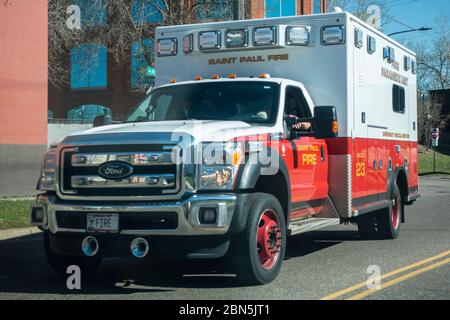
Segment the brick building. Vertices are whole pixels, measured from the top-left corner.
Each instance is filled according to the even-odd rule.
[[[0,196],[9,195],[29,195],[34,193],[42,154],[46,150],[47,143],[47,0],[22,0],[18,1],[1,1],[0,6],[0,116],[1,121],[0,132]]]
[[[130,44],[130,60],[123,63],[118,64],[108,56],[106,47],[94,50],[96,57],[91,57],[97,61],[94,71],[88,79],[76,79],[77,69],[76,62],[80,57],[75,47],[65,60],[66,69],[71,70],[71,78],[69,83],[59,88],[49,85],[49,116],[56,118],[83,119],[88,120],[93,118],[96,114],[111,113],[114,118],[119,118],[127,113],[133,106],[137,104],[144,94],[138,91],[139,82],[136,78],[137,69],[145,67],[135,54],[135,44]],[[310,14],[326,12],[327,0],[247,0],[245,4],[245,17],[253,19],[258,18],[297,15]],[[210,17],[203,15],[198,17],[199,21],[223,20],[232,19],[229,15],[221,17]],[[158,24],[158,14],[154,14],[149,22]],[[196,0],[186,0],[186,4],[191,4]],[[222,2],[231,4],[232,0],[222,0]],[[102,26],[102,20],[98,23]],[[82,4],[82,0],[77,0]]]

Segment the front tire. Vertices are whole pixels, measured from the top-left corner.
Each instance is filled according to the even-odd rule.
[[[61,274],[66,274],[68,266],[74,265],[79,266],[82,271],[89,274],[96,270],[102,260],[102,258],[98,256],[91,257],[81,256],[63,255],[55,253],[51,250],[50,241],[50,236],[48,232],[44,232],[44,244],[45,254],[48,262],[51,267],[57,272]]]
[[[283,211],[279,202],[275,197],[269,194],[260,193],[252,194],[249,200],[247,225],[245,231],[232,239],[229,257],[238,278],[244,283],[252,285],[266,284],[274,280],[279,273],[285,253],[286,241],[286,225]]]

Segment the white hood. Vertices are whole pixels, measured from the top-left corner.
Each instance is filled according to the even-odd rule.
[[[73,137],[82,135],[84,136],[88,135],[92,137],[94,135],[101,134],[103,138],[105,134],[113,136],[117,134],[128,133],[172,133],[174,137],[173,141],[177,141],[179,136],[184,135],[188,135],[193,136],[196,141],[202,141],[206,142],[213,141],[227,141],[237,137],[278,132],[275,127],[251,125],[241,121],[214,121],[210,120],[206,121],[191,120],[187,121],[161,121],[147,122],[129,123],[105,126],[98,127],[72,134],[68,137]]]

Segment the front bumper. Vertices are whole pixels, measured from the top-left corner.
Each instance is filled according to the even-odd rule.
[[[113,213],[119,214],[119,227],[118,234],[134,236],[192,236],[225,235],[229,230],[236,210],[237,196],[233,194],[220,194],[194,195],[183,201],[160,203],[147,203],[89,202],[61,201],[55,195],[43,194],[38,196],[36,201],[31,210],[32,224],[55,235],[71,233],[76,234],[88,234],[86,222],[86,217],[88,213],[102,214]],[[200,224],[200,208],[215,208],[218,214],[214,224]],[[155,216],[165,217],[169,214],[176,221],[166,228],[164,224],[156,226],[152,223],[144,223]],[[36,210],[43,210],[43,219],[36,220]]]

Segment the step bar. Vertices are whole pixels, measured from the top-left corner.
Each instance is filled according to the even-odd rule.
[[[330,226],[336,225],[340,223],[340,218],[308,218],[310,219],[301,220],[293,222],[289,225],[288,235],[291,236],[319,229]]]

